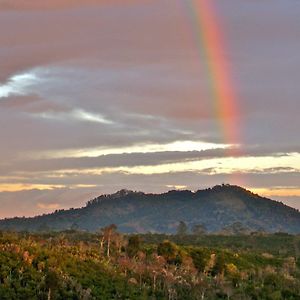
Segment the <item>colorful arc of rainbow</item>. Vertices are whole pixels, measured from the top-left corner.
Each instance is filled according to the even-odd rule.
[[[238,108],[237,101],[228,62],[224,56],[225,50],[221,28],[218,22],[218,18],[212,0],[184,0],[189,17],[192,23],[193,33],[197,48],[201,59],[204,61],[206,70],[209,77],[210,90],[210,96],[213,101],[214,108],[216,112],[221,132],[226,143],[235,144],[239,144],[239,133]]]

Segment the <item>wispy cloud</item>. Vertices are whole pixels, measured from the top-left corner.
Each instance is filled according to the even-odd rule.
[[[23,73],[12,76],[5,84],[0,85],[0,99],[6,98],[12,95],[24,95],[27,93],[27,89],[38,81],[38,77],[33,73],[28,72],[30,73]]]
[[[82,109],[73,109],[69,111],[57,112],[50,112],[48,111],[35,114],[33,114],[33,116],[44,119],[61,121],[64,122],[72,121],[87,122],[105,124],[107,125],[114,124],[114,122],[108,119],[102,115],[97,113],[88,112]]]
[[[300,197],[300,188],[297,186],[275,186],[271,188],[249,188],[251,191],[264,196],[267,197]]]
[[[129,4],[135,1],[130,0],[74,0],[70,1],[66,0],[42,0],[44,1],[36,0],[1,0],[0,5],[0,10],[35,10],[35,9],[39,10],[60,9],[70,8],[80,6],[85,6],[93,4],[96,5],[109,5],[121,3]]]
[[[42,190],[51,190],[63,188],[67,187],[64,185],[57,185],[45,184],[17,183],[0,183],[0,191],[3,192],[12,192],[30,190],[35,190],[33,189]]]
[[[102,147],[87,148],[70,150],[67,149],[59,152],[49,152],[41,155],[42,157],[47,158],[68,158],[93,157],[97,157],[105,155],[121,154],[144,153],[171,152],[184,152],[201,151],[217,149],[225,149],[234,146],[229,144],[223,144],[211,143],[203,141],[191,141],[187,140],[185,141],[176,141],[169,143],[164,144],[150,143],[144,143],[136,144],[129,146],[120,146],[116,148],[102,146]]]
[[[231,174],[237,172],[243,173],[252,172],[263,173],[265,169],[275,168],[279,166],[282,168],[294,168],[294,166],[300,166],[300,153],[291,153],[290,155],[282,157],[263,156],[261,157],[231,157],[219,158],[205,159],[197,161],[186,161],[149,166],[121,167],[85,170],[78,170],[79,175],[81,172],[85,173],[90,172],[96,174],[120,172],[124,172],[126,174],[159,174],[177,172],[185,172],[189,171],[200,172],[210,169],[210,174]],[[295,170],[300,173],[300,168]],[[76,169],[71,171],[76,173]]]
[[[99,167],[95,166],[87,168],[82,167],[78,169],[70,167],[70,168],[45,171],[30,171],[20,173],[30,178],[33,174],[38,178],[56,177],[60,179],[75,178],[82,178],[88,175],[95,175],[100,176],[106,174],[115,174],[117,173],[131,175],[144,175],[167,174],[189,172],[194,172],[208,175],[221,174],[236,174],[234,173],[245,174],[249,173],[254,174],[265,174],[267,175],[276,174],[295,173],[300,172],[300,168],[294,166],[300,165],[300,153],[291,153],[286,156],[258,156],[234,157],[206,158],[190,160],[179,160],[146,165],[141,162],[140,164],[134,164],[131,166],[123,166],[119,164],[112,166]],[[14,175],[20,174],[19,172],[11,173]]]
[[[229,145],[222,133],[213,103],[208,92],[208,76],[193,40],[190,26],[185,14],[173,1],[125,0],[0,0],[0,54],[1,58],[0,81],[0,190],[11,192],[0,194],[0,202],[4,216],[9,214],[8,208],[17,214],[50,211],[37,207],[37,203],[59,203],[61,207],[72,206],[72,201],[80,203],[94,192],[113,192],[120,187],[160,192],[173,187],[186,186],[192,190],[222,182],[239,183],[240,178],[244,178],[247,187],[269,189],[276,186],[299,186],[300,148],[297,133],[300,127],[299,109],[300,47],[300,12],[299,1],[290,0],[242,1],[238,0],[214,1],[223,21],[223,31],[229,51],[223,53],[236,83],[240,112],[242,138],[237,145]],[[235,147],[243,150],[238,156],[228,158],[228,150]]]
[[[37,203],[37,207],[40,208],[50,210],[52,210],[60,208],[60,204],[58,203]]]

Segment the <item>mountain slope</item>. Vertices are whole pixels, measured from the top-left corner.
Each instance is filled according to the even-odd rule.
[[[120,231],[127,232],[155,232],[174,233],[180,221],[184,221],[190,228],[196,224],[204,224],[209,231],[213,232],[220,231],[225,227],[229,228],[234,223],[242,225],[252,231],[261,230],[272,232],[282,231],[292,233],[300,233],[300,215],[299,211],[283,204],[257,195],[237,186],[223,185],[195,192],[187,191],[171,191],[161,194],[147,194],[123,190],[111,195],[103,195],[93,200],[89,201],[85,207],[77,209],[63,210],[47,215],[39,216],[32,218],[17,218],[0,220],[0,229],[37,231],[46,229],[61,230],[73,228],[94,231],[113,223],[117,225]]]

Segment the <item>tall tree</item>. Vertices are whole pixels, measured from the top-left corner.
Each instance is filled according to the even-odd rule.
[[[192,231],[193,235],[199,236],[200,235],[204,235],[207,231],[207,229],[205,225],[203,224],[196,224],[192,227]]]
[[[114,224],[112,224],[108,226],[101,229],[102,235],[100,242],[101,253],[103,253],[103,248],[105,243],[106,245],[106,255],[109,259],[111,250],[111,244],[114,238],[114,236],[116,233],[117,226]]]
[[[136,255],[141,248],[141,244],[140,237],[136,235],[134,235],[129,237],[128,243],[126,251],[129,257],[133,257],[136,256]]]
[[[182,236],[187,235],[188,231],[188,228],[185,222],[184,221],[180,221],[178,226],[177,229],[177,235]]]

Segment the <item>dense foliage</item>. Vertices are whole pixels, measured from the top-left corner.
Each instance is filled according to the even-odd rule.
[[[183,234],[171,236],[159,235],[135,235],[125,236],[117,232],[115,225],[111,225],[94,234],[72,230],[59,233],[42,233],[36,234],[0,232],[0,299],[110,299],[176,299],[180,300],[211,299],[300,299],[300,276],[299,251],[300,237],[285,234],[238,236],[188,235]]]

